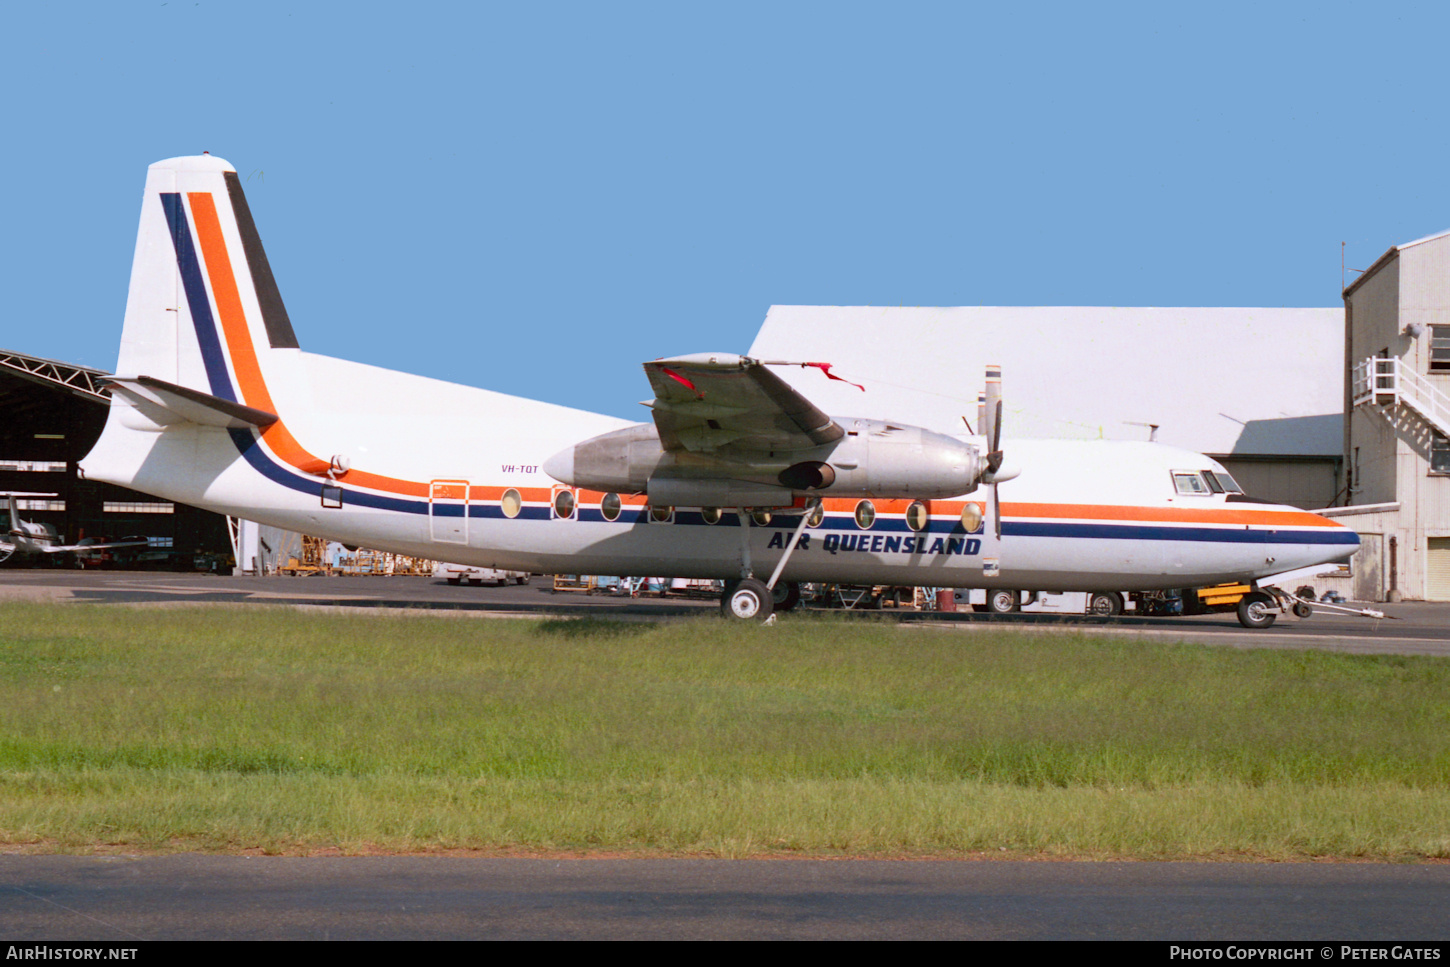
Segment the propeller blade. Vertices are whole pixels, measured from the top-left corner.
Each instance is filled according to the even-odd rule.
[[[988,442],[990,451],[998,449],[997,444],[1001,411],[1001,370],[999,365],[989,365],[986,370],[986,377],[984,399],[984,421],[982,431]]]
[[[992,490],[993,523],[994,529],[995,537],[1000,543],[1002,532],[1000,503],[997,483],[992,483]]]

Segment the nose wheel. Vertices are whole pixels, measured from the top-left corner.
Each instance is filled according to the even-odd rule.
[[[1277,615],[1275,611],[1277,605],[1270,595],[1261,591],[1256,591],[1244,596],[1237,605],[1237,616],[1242,626],[1251,629],[1264,629],[1269,627],[1275,622]]]

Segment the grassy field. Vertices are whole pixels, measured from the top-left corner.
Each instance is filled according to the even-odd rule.
[[[1195,857],[1424,859],[1450,857],[1450,660],[1221,649],[1064,635],[953,633],[835,618],[789,618],[769,630],[711,619],[661,624],[305,614],[285,609],[136,609],[0,604],[0,849],[340,852],[464,850],[720,855]]]

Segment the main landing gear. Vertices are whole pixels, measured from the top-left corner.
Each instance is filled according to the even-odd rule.
[[[762,582],[753,578],[747,578],[736,581],[727,582],[721,600],[722,613],[728,618],[743,621],[766,622],[774,613],[773,591]]]
[[[799,523],[786,544],[785,549],[768,581],[763,582],[755,578],[752,570],[749,539],[750,535],[750,516],[745,508],[738,509],[741,528],[741,579],[726,582],[721,600],[722,615],[733,620],[773,623],[775,613],[791,610],[798,604],[801,596],[799,585],[794,582],[781,582],[779,578],[791,556],[815,508],[814,504],[802,511]]]

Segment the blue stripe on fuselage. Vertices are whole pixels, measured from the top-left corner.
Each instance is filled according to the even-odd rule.
[[[1359,543],[1356,533],[1340,528],[1297,530],[1260,528],[1252,529],[1238,529],[1152,525],[1132,525],[1062,522],[1023,522],[1003,521],[1003,536],[1131,540],[1192,541],[1222,543],[1320,544],[1330,545]]]

